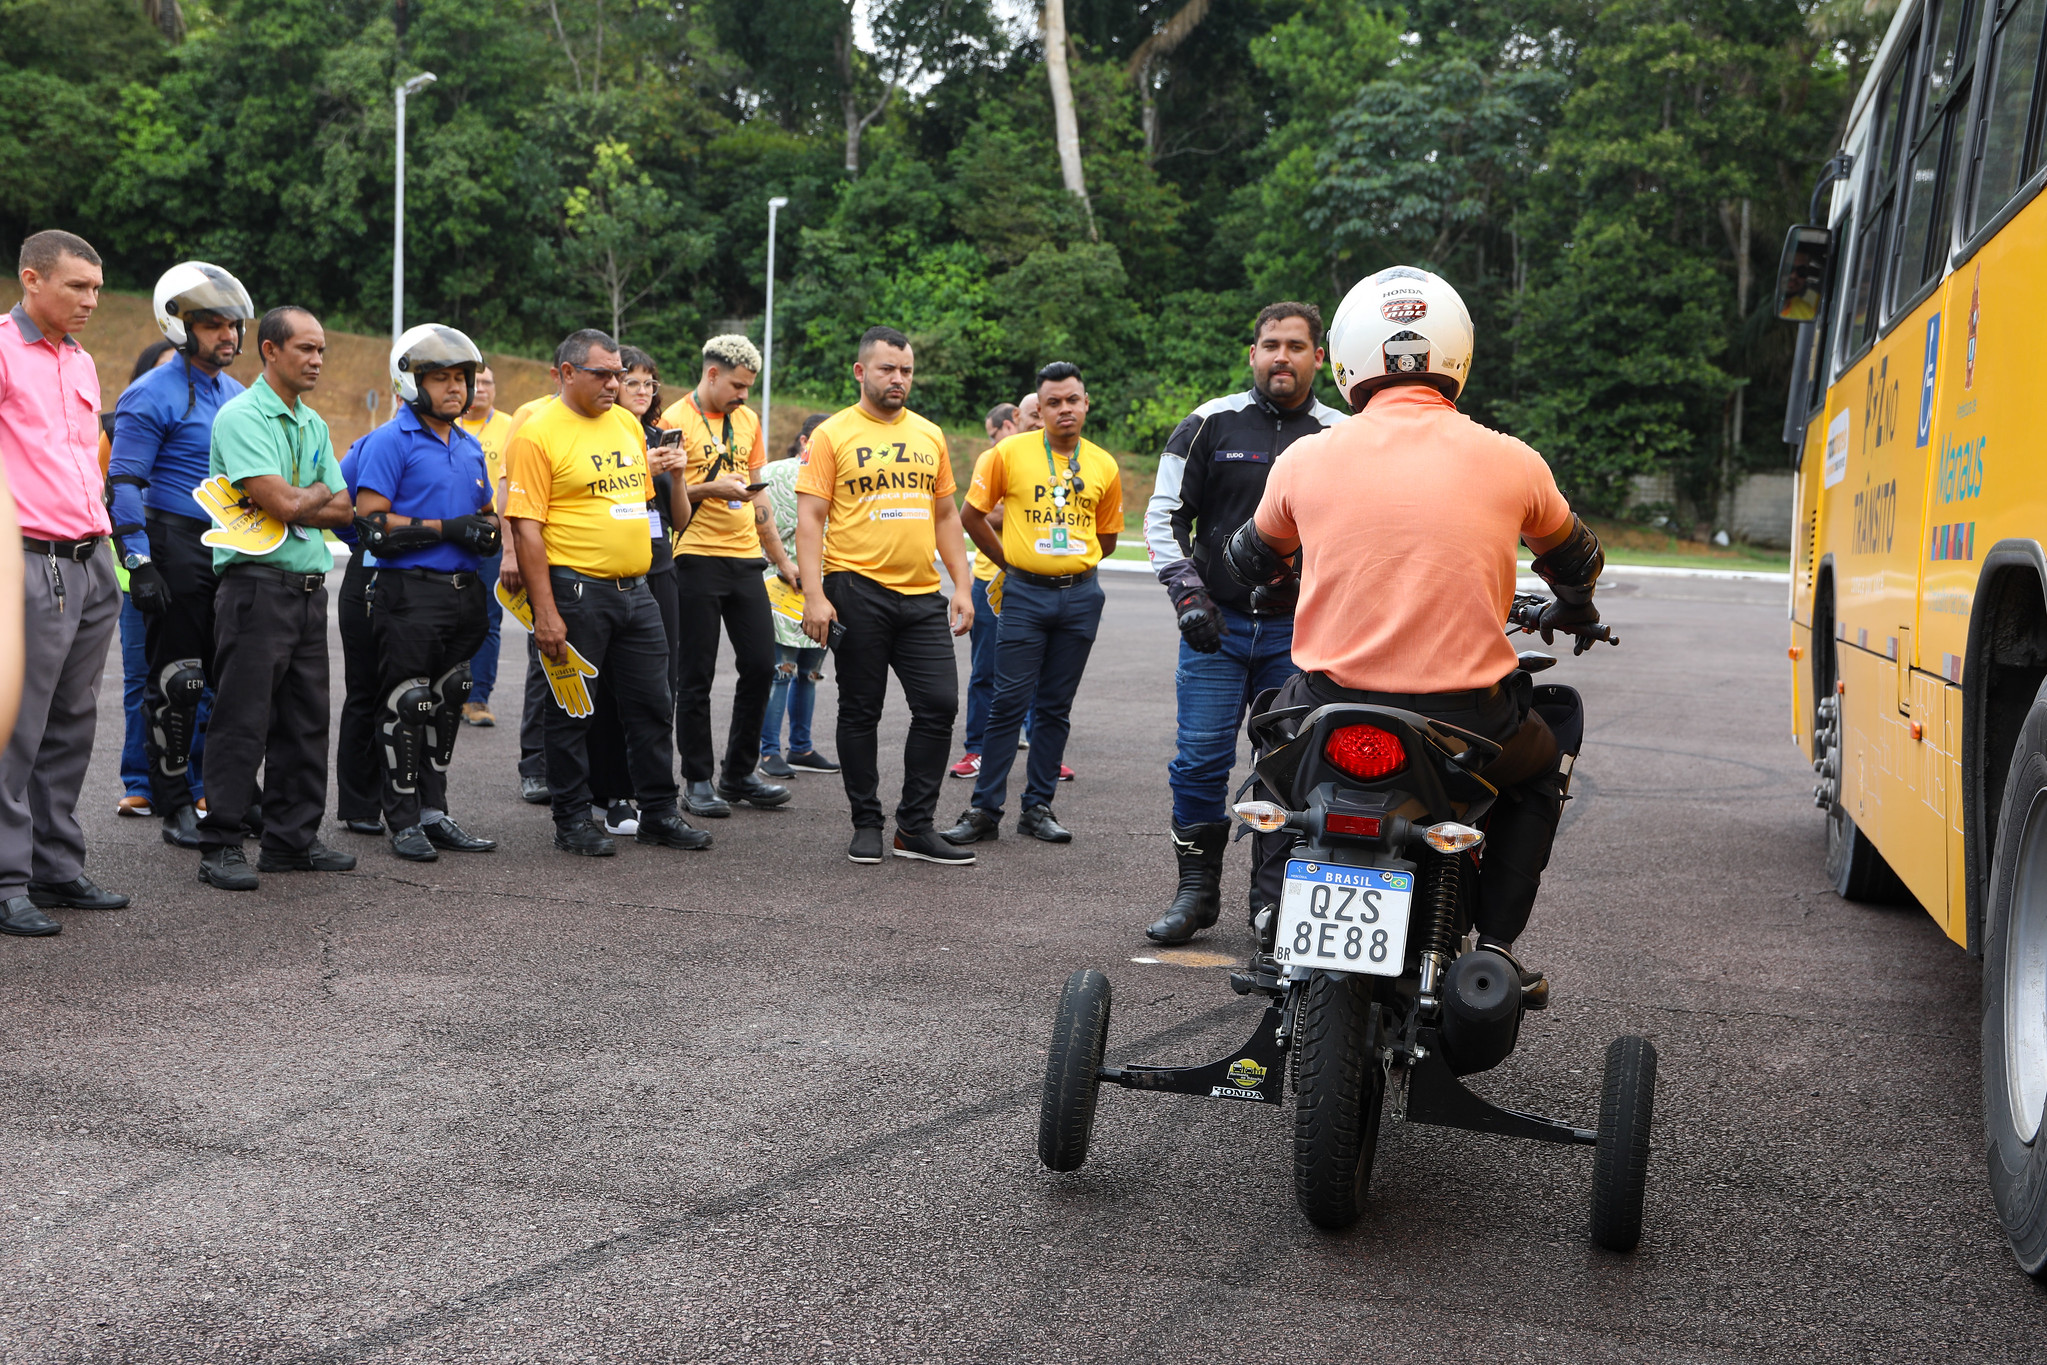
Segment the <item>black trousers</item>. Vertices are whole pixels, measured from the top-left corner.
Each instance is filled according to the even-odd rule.
[[[338,820],[377,820],[381,809],[382,766],[375,739],[376,716],[382,700],[377,693],[377,650],[370,622],[369,592],[373,573],[356,553],[343,571],[336,607],[343,659],[344,697],[337,727],[335,766]]]
[[[465,574],[459,587],[445,579],[420,577],[398,570],[382,569],[373,574],[369,618],[377,652],[377,723],[385,719],[387,698],[408,679],[426,678],[430,686],[443,687],[446,675],[459,667],[464,671],[489,631],[484,584],[476,574]],[[386,762],[381,792],[386,825],[395,832],[420,823],[421,807],[447,811],[446,778],[426,757],[431,746],[423,741],[417,782],[412,792],[399,791]],[[460,705],[467,695],[466,685],[448,694],[454,699],[434,723],[460,733]]]
[[[1553,746],[1539,772],[1504,788],[1486,820],[1475,928],[1487,939],[1510,945],[1526,927],[1550,855],[1563,804],[1554,741],[1545,741]],[[1436,697],[1359,692],[1339,688],[1300,672],[1281,687],[1269,710],[1349,700],[1404,708],[1505,743],[1531,722],[1526,697],[1503,685],[1488,698],[1466,693]],[[1258,905],[1277,905],[1281,896],[1285,861],[1297,838],[1290,834],[1254,835],[1253,900]],[[1256,790],[1263,799],[1278,799],[1260,783]]]
[[[262,845],[275,852],[303,853],[312,845],[325,807],[329,713],[329,666],[327,642],[327,589],[317,578],[310,592],[299,581],[285,582],[261,566],[233,566],[221,577],[216,597],[215,704],[206,761],[209,813],[198,829],[203,848],[241,843],[243,825],[256,798],[259,767],[262,773]]]
[[[837,734],[843,778],[854,826],[879,828],[885,823],[878,795],[878,730],[891,668],[902,686],[912,715],[903,750],[904,780],[895,820],[900,833],[915,834],[929,831],[943,781],[958,703],[957,665],[943,593],[902,594],[855,573],[842,571],[824,576],[823,587],[847,632],[835,653],[839,700]]]
[[[564,622],[569,643],[597,670],[596,685],[613,692],[623,729],[633,790],[644,817],[675,813],[678,798],[672,734],[673,695],[669,685],[667,640],[654,595],[644,582],[624,591],[611,582],[583,581],[557,569],[550,575],[555,605]],[[550,695],[542,703],[545,770],[551,793],[553,818],[560,825],[588,819],[591,804],[589,738],[595,716],[571,717]]]
[[[166,611],[144,616],[147,669],[143,698],[145,715],[154,715],[164,699],[159,683],[166,666],[179,660],[197,659],[210,684],[215,678],[215,596],[219,582],[213,570],[211,549],[201,542],[207,521],[150,511],[146,515],[152,557],[172,598]],[[165,757],[153,726],[144,726],[154,809],[163,816],[194,803],[187,772],[165,773]]]
[[[688,554],[675,558],[679,602],[677,646],[680,680],[676,697],[676,733],[683,777],[688,781],[706,781],[715,775],[710,698],[722,629],[732,642],[737,677],[723,765],[724,776],[730,781],[751,774],[760,759],[760,737],[775,670],[774,632],[763,574],[764,560]]]
[[[588,681],[593,695],[593,723],[589,740],[590,774],[589,779],[593,805],[602,808],[617,802],[631,800],[634,794],[623,726],[614,693],[602,685],[603,678]],[[669,682],[672,691],[678,683],[676,642],[677,579],[673,569],[657,569],[648,575],[648,586],[658,606],[668,646]]]

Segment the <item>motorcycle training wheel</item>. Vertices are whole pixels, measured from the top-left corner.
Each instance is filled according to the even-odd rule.
[[[1047,1060],[1038,1137],[1038,1152],[1043,1165],[1054,1171],[1077,1170],[1086,1159],[1097,1105],[1099,1078],[1111,1005],[1111,984],[1101,971],[1081,968],[1072,973],[1062,989]]]
[[[1371,1050],[1373,1005],[1368,988],[1352,975],[1317,973],[1306,986],[1298,1011],[1295,1050],[1296,1111],[1294,1153],[1296,1202],[1304,1215],[1318,1227],[1335,1231],[1353,1224],[1361,1213],[1375,1155],[1386,1079]]]
[[[1598,1137],[1595,1151],[1590,1233],[1595,1244],[1613,1252],[1631,1252],[1640,1242],[1658,1054],[1646,1038],[1625,1035],[1612,1041],[1606,1054]]]

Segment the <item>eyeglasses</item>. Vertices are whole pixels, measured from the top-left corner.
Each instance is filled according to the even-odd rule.
[[[621,386],[624,390],[634,392],[651,392],[658,387],[658,381],[652,378],[624,379]]]
[[[628,372],[625,368],[592,367],[570,362],[572,368],[596,376],[600,381],[609,380],[623,380]]]

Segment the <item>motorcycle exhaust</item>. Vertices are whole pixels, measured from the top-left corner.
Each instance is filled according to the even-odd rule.
[[[1442,1006],[1441,1036],[1445,1057],[1455,1075],[1466,1075],[1490,1069],[1510,1055],[1516,1045],[1523,1009],[1523,995],[1519,974],[1508,960],[1491,950],[1477,949],[1460,955],[1446,972]]]

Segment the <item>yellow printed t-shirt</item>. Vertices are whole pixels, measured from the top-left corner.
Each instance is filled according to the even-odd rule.
[[[519,429],[507,448],[508,516],[540,522],[548,563],[598,577],[617,578],[646,574],[652,561],[646,505],[650,492],[644,436],[637,422],[620,422],[617,407],[597,417],[583,417],[566,403],[555,403],[530,417]]]
[[[743,483],[758,482],[757,471],[767,462],[757,414],[742,405],[723,417],[708,418],[698,410],[692,393],[672,404],[662,413],[661,426],[682,431],[682,448],[687,457],[686,481],[694,486],[728,476],[739,477]],[[705,499],[697,503],[692,519],[682,535],[677,553],[722,557],[762,558],[763,551],[751,500]],[[731,444],[729,449],[722,440],[727,416],[731,424]]]
[[[521,427],[535,414],[548,405],[557,401],[558,395],[548,395],[531,400],[515,409],[512,415],[504,437],[505,445],[508,451],[511,440],[516,437]]]
[[[974,556],[974,579],[984,583],[992,581],[999,569],[992,557],[979,551],[978,547],[970,545],[970,549]],[[974,483],[979,484],[983,479],[993,447],[991,447],[977,458],[972,477]]]
[[[1098,563],[1102,556],[1097,526],[1120,535],[1123,517],[1120,469],[1113,456],[1082,438],[1074,457],[1053,452],[1049,460],[1043,431],[1012,435],[986,452],[976,468],[968,503],[985,514],[1003,505],[1002,545],[1010,568],[1050,576],[1078,573]],[[1063,484],[1067,489],[1064,509],[1058,507],[1053,490]]]
[[[483,419],[466,416],[459,421],[460,426],[478,439],[483,448],[494,500],[498,486],[505,478],[505,452],[513,424],[513,417],[491,408]]]
[[[856,404],[835,414],[816,428],[795,490],[830,499],[821,573],[853,571],[895,591],[914,594],[935,591],[940,584],[936,564],[935,523],[937,499],[951,499],[956,491],[943,434],[936,424],[905,409],[891,422],[873,418]]]

